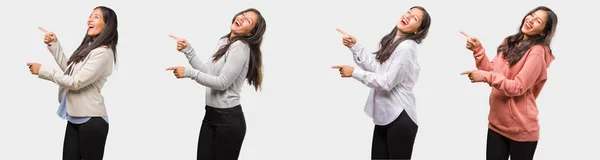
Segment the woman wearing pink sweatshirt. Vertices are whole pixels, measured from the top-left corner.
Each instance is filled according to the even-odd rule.
[[[555,13],[547,7],[541,6],[532,10],[525,16],[517,33],[507,37],[497,49],[497,54],[493,60],[489,61],[485,51],[477,38],[469,36],[462,32],[467,38],[466,48],[472,51],[475,59],[478,70],[466,71],[461,74],[467,74],[472,83],[484,82],[490,85],[492,89],[489,102],[490,106],[486,154],[487,160],[507,160],[510,154],[511,160],[529,160],[533,159],[539,136],[538,109],[536,103],[536,99],[540,93],[547,79],[547,70],[554,57],[549,47],[557,25],[558,19]]]

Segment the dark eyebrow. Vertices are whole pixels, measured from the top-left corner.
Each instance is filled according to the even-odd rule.
[[[419,16],[420,15],[415,14],[413,15],[419,20],[423,19]]]
[[[253,20],[247,16],[247,12],[242,14],[245,16],[252,24],[254,20]]]
[[[532,16],[533,14],[535,18],[539,20],[543,21],[543,19],[535,13],[532,13]]]

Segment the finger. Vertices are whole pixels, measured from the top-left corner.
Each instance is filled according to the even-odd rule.
[[[338,28],[336,28],[337,31],[344,35],[346,35],[348,34],[344,31]]]
[[[180,67],[170,67],[165,70],[175,70]]]
[[[173,35],[170,35],[168,36],[178,41],[181,40],[183,39]]]
[[[466,33],[467,32],[461,31],[460,32],[461,34],[468,38],[468,37],[472,37]]]
[[[26,66],[31,66],[37,64],[37,63],[30,62],[26,64],[28,65]]]
[[[464,71],[466,72],[462,72],[461,75],[471,74],[473,71]]]
[[[336,65],[331,67],[333,69],[340,69],[344,67],[344,65]]]
[[[40,26],[39,28],[38,26],[38,29],[45,33],[46,33],[50,32]]]

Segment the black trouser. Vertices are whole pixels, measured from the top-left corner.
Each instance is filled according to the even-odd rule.
[[[107,136],[109,129],[109,125],[103,118],[99,117],[92,117],[90,120],[82,124],[75,124],[68,122],[66,129],[63,147],[63,160],[102,160],[104,152]]]
[[[533,159],[537,144],[537,141],[531,142],[519,142],[515,141],[503,136],[488,128],[487,142],[486,157],[487,160],[508,160],[509,156],[511,160],[531,160]]]
[[[409,160],[412,155],[413,147],[417,132],[418,126],[413,122],[405,111],[403,111],[396,120],[385,126],[375,125],[372,147],[372,159],[378,159]]]
[[[241,105],[224,109],[207,106],[205,108],[205,114],[200,131],[197,152],[197,160],[234,160],[238,159],[242,144],[246,131],[246,125],[244,116]]]

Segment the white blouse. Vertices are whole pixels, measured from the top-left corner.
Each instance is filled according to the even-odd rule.
[[[417,53],[418,44],[413,40],[405,40],[398,45],[390,57],[382,65],[377,61],[374,54],[365,51],[363,46],[357,42],[351,49],[355,63],[360,67],[354,69],[352,77],[369,87],[372,88],[365,106],[364,110],[367,115],[372,118],[375,125],[386,125],[392,122],[405,110],[414,123],[417,124],[415,97],[412,90],[419,76],[420,67],[417,61]],[[396,35],[395,40],[400,38]]]

